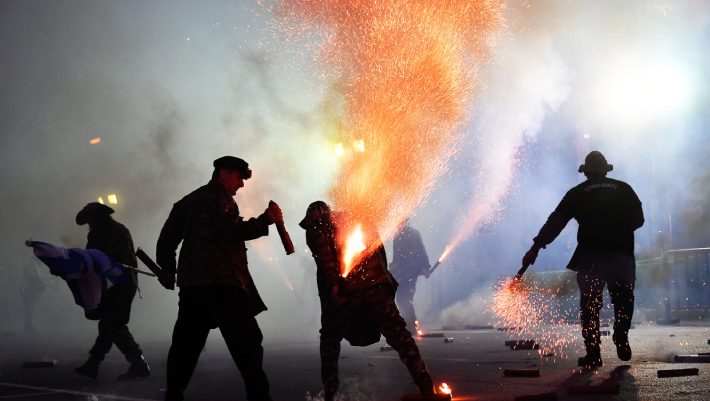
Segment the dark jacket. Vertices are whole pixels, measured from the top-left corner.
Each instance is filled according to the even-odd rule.
[[[87,239],[86,249],[97,249],[103,252],[115,261],[133,267],[137,267],[137,262],[135,254],[134,246],[130,232],[124,225],[116,221],[110,216],[107,215],[91,223]],[[130,274],[133,285],[136,279],[135,274]]]
[[[248,268],[246,241],[268,235],[268,226],[271,222],[265,214],[245,221],[239,214],[239,210],[235,201],[218,181],[212,181],[189,194],[175,204],[161,231],[156,250],[158,264],[169,272],[177,273],[177,286],[234,286],[240,288],[247,301],[248,307],[254,315],[266,309],[258,293]],[[176,269],[175,252],[181,241],[182,244]]]
[[[304,221],[302,227],[306,229],[306,241],[312,253],[317,266],[317,277],[320,296],[325,293],[329,294],[332,287],[338,287],[340,295],[346,295],[351,292],[368,288],[379,285],[386,285],[396,289],[397,283],[387,269],[387,262],[385,250],[381,240],[373,226],[363,223],[363,229],[367,241],[372,244],[377,244],[375,250],[354,266],[346,277],[342,277],[343,269],[342,263],[343,255],[343,244],[346,234],[339,228],[350,226],[349,222],[350,216],[344,213],[331,212],[332,222],[324,222]]]
[[[407,282],[427,273],[430,267],[429,259],[420,235],[419,231],[408,225],[404,225],[396,234],[393,240],[393,259],[390,268],[391,272],[400,283]]]
[[[569,190],[555,210],[541,229],[534,242],[542,247],[552,242],[566,225],[569,220],[573,218],[579,223],[577,238],[578,244],[574,254],[568,266],[571,270],[576,270],[575,262],[580,255],[586,254],[621,252],[634,256],[634,231],[643,225],[644,219],[641,202],[631,187],[625,182],[605,177],[590,177],[589,179]]]

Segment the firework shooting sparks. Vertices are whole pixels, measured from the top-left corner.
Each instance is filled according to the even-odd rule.
[[[229,152],[248,160],[255,175],[236,196],[243,216],[258,216],[271,198],[281,205],[298,256],[285,258],[277,238],[254,242],[254,276],[268,299],[291,299],[312,280],[299,261],[306,247],[296,225],[310,202],[319,198],[375,225],[386,247],[402,219],[411,217],[439,271],[426,282],[415,303],[428,323],[481,287],[514,274],[534,232],[567,189],[581,179],[575,168],[589,150],[600,148],[614,165],[616,177],[634,184],[647,212],[648,224],[638,231],[638,250],[649,252],[670,229],[669,216],[673,216],[675,246],[706,246],[708,170],[705,105],[708,57],[705,53],[710,7],[702,2],[616,2],[423,0],[419,1],[217,1],[208,8],[182,1],[114,2],[100,0],[77,7],[72,0],[65,6],[8,1],[0,14],[4,73],[1,126],[3,182],[14,189],[3,193],[3,250],[6,255],[25,255],[21,240],[38,236],[65,246],[83,246],[86,232],[66,222],[81,204],[116,194],[116,210],[148,254],[172,203],[208,179],[211,161]],[[569,227],[530,270],[563,270],[574,246],[574,230]],[[31,21],[44,29],[29,33],[22,21]],[[278,256],[278,279],[271,282],[274,271],[271,267]],[[283,312],[298,325],[297,313]],[[317,301],[311,298],[313,314],[317,314]]]

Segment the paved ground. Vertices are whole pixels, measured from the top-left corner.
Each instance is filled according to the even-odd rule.
[[[511,400],[520,395],[555,392],[559,400],[710,400],[710,364],[673,364],[673,355],[709,352],[710,325],[659,326],[641,324],[630,334],[635,356],[627,363],[618,361],[609,337],[605,337],[603,352],[605,366],[593,372],[581,372],[574,367],[582,345],[579,337],[553,357],[543,357],[536,351],[514,351],[504,345],[504,341],[519,338],[517,334],[492,329],[444,332],[455,341],[446,344],[442,337],[417,339],[435,380],[448,382],[454,389],[454,400]],[[112,351],[102,366],[99,380],[93,381],[75,375],[71,369],[82,363],[92,333],[70,335],[63,332],[61,341],[51,340],[49,335],[27,339],[5,333],[0,350],[0,400],[54,401],[59,400],[158,400],[162,398],[165,376],[165,358],[169,344],[167,340],[142,342],[153,371],[152,377],[128,383],[116,381],[116,376],[127,368],[127,364],[116,350]],[[341,370],[343,400],[354,401],[398,400],[406,394],[415,392],[415,388],[394,352],[380,350],[382,343],[365,348],[343,347]],[[272,395],[276,401],[308,400],[320,390],[318,346],[316,338],[269,340],[269,332],[267,336],[265,364],[273,389]],[[213,331],[186,395],[187,400],[244,400],[243,384],[218,332]],[[620,383],[620,393],[616,395],[581,396],[567,394],[571,385]],[[656,378],[657,369],[699,367],[699,375],[673,378]],[[542,376],[535,378],[505,378],[502,370],[508,368],[539,368]],[[21,366],[23,361],[58,360],[55,367],[27,369]]]

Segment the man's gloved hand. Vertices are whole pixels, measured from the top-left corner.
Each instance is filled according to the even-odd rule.
[[[158,279],[161,285],[165,288],[170,290],[174,290],[176,278],[174,273],[170,274],[172,273],[163,272],[162,274],[158,276]]]
[[[282,221],[283,219],[283,215],[279,205],[272,201],[270,201],[268,206],[264,213],[268,218],[271,222],[271,224],[272,224],[278,221]]]
[[[536,243],[527,251],[522,260],[522,264],[525,266],[533,265],[535,262],[538,255],[538,253],[541,247]]]

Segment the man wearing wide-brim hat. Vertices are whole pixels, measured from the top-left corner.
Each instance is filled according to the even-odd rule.
[[[97,379],[99,365],[114,343],[130,364],[128,371],[120,375],[119,379],[123,380],[150,376],[150,370],[140,347],[133,337],[127,326],[130,318],[131,305],[137,290],[137,278],[133,272],[127,274],[129,279],[128,283],[114,285],[106,291],[101,300],[98,309],[87,315],[88,318],[99,320],[98,327],[99,332],[94,345],[89,352],[90,356],[86,362],[75,370],[78,374]],[[91,202],[82,208],[76,216],[76,224],[89,226],[86,249],[98,249],[115,261],[128,266],[137,266],[133,242],[129,230],[122,224],[114,220],[111,216],[114,212],[113,208],[97,202]]]
[[[577,280],[580,290],[580,318],[586,351],[586,355],[578,359],[578,365],[589,368],[602,366],[600,351],[599,313],[602,306],[603,287],[607,285],[614,308],[615,318],[613,340],[620,360],[629,361],[632,355],[628,337],[634,306],[635,267],[634,246],[634,231],[643,225],[644,219],[641,202],[631,187],[627,183],[606,177],[613,168],[600,151],[591,151],[577,170],[586,176],[587,180],[569,190],[533,240],[534,244],[523,258],[523,265],[533,264],[540,249],[551,243],[573,217],[578,222],[577,247],[567,267],[577,273]]]

